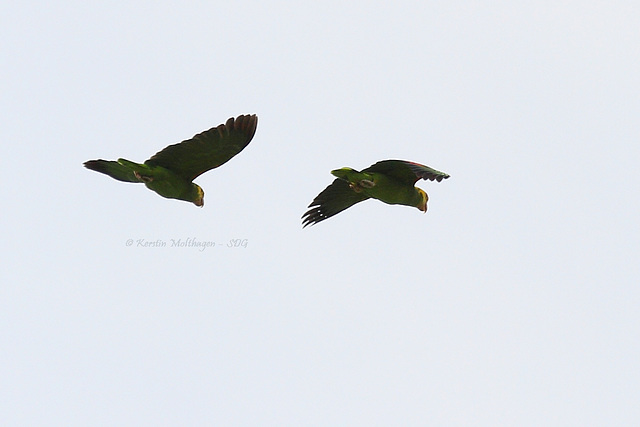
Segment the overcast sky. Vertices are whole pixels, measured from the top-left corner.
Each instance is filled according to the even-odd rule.
[[[318,1],[7,2],[0,7],[1,115],[2,269],[0,273],[0,417],[5,425],[396,425],[497,426],[637,425],[640,421],[640,269],[639,265],[640,5],[630,1],[477,2],[473,1]],[[140,185],[122,183],[81,167],[84,161],[97,158],[143,161],[159,150],[238,115],[257,113],[259,129],[250,145],[227,164],[196,179],[205,192],[205,207],[162,198]],[[450,174],[450,180],[418,183],[430,195],[429,212],[369,200],[303,231],[300,218],[313,198],[333,180],[329,170],[346,166],[359,169],[388,158],[414,160]],[[213,244],[205,249],[173,243],[188,240]],[[138,242],[159,242],[156,248]]]

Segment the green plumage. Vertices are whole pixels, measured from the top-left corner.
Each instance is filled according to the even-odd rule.
[[[421,189],[414,186],[419,179],[440,181],[449,178],[448,174],[417,163],[399,160],[383,160],[361,171],[348,168],[337,169],[330,172],[337,178],[309,204],[309,209],[303,216],[303,227],[320,222],[364,200],[371,198],[380,200],[388,204],[397,204],[415,207],[426,213],[427,207],[428,195]]]
[[[225,123],[196,135],[192,138],[167,147],[156,154],[142,164],[135,163],[122,158],[117,161],[91,160],[84,163],[85,167],[108,175],[117,180],[125,182],[142,183],[163,197],[191,202],[198,206],[204,206],[204,191],[196,184],[192,182],[196,177],[207,171],[221,166],[245,148],[253,138],[257,127],[257,115],[242,115],[235,118],[231,118]]]

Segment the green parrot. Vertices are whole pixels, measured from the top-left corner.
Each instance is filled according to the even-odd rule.
[[[201,187],[192,182],[196,177],[207,171],[221,166],[244,149],[253,138],[257,127],[257,115],[241,115],[236,118],[231,118],[225,123],[196,135],[190,139],[168,146],[141,164],[136,163],[121,158],[116,161],[92,160],[83,163],[86,168],[106,174],[119,181],[137,183],[142,183],[163,197],[191,202],[200,207],[204,206],[204,192]]]
[[[377,199],[388,204],[397,204],[415,207],[424,212],[427,211],[428,196],[425,191],[413,185],[420,179],[441,181],[451,176],[447,174],[414,162],[399,160],[383,160],[359,172],[347,167],[331,171],[333,175],[337,177],[331,184],[316,197],[308,207],[311,208],[302,217],[304,227],[315,224],[333,216],[355,204],[370,198]]]

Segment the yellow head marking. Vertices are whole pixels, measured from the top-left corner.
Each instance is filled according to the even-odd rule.
[[[201,207],[205,206],[204,205],[204,192],[202,188],[196,184],[194,184],[196,188],[197,193],[197,197],[196,198],[193,202],[196,206]]]
[[[421,201],[419,205],[416,207],[421,211],[426,213],[427,209],[428,196],[426,192],[423,190],[419,188],[417,188],[417,190],[421,196]]]

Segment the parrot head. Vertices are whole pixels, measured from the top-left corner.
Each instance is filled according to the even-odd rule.
[[[193,201],[194,204],[199,207],[203,207],[204,205],[204,192],[202,188],[198,185],[194,183],[193,183],[195,190],[196,195]]]
[[[426,213],[427,209],[427,203],[429,199],[427,193],[423,190],[419,188],[417,188],[417,190],[421,197],[419,204],[416,207],[421,211],[425,213]]]

